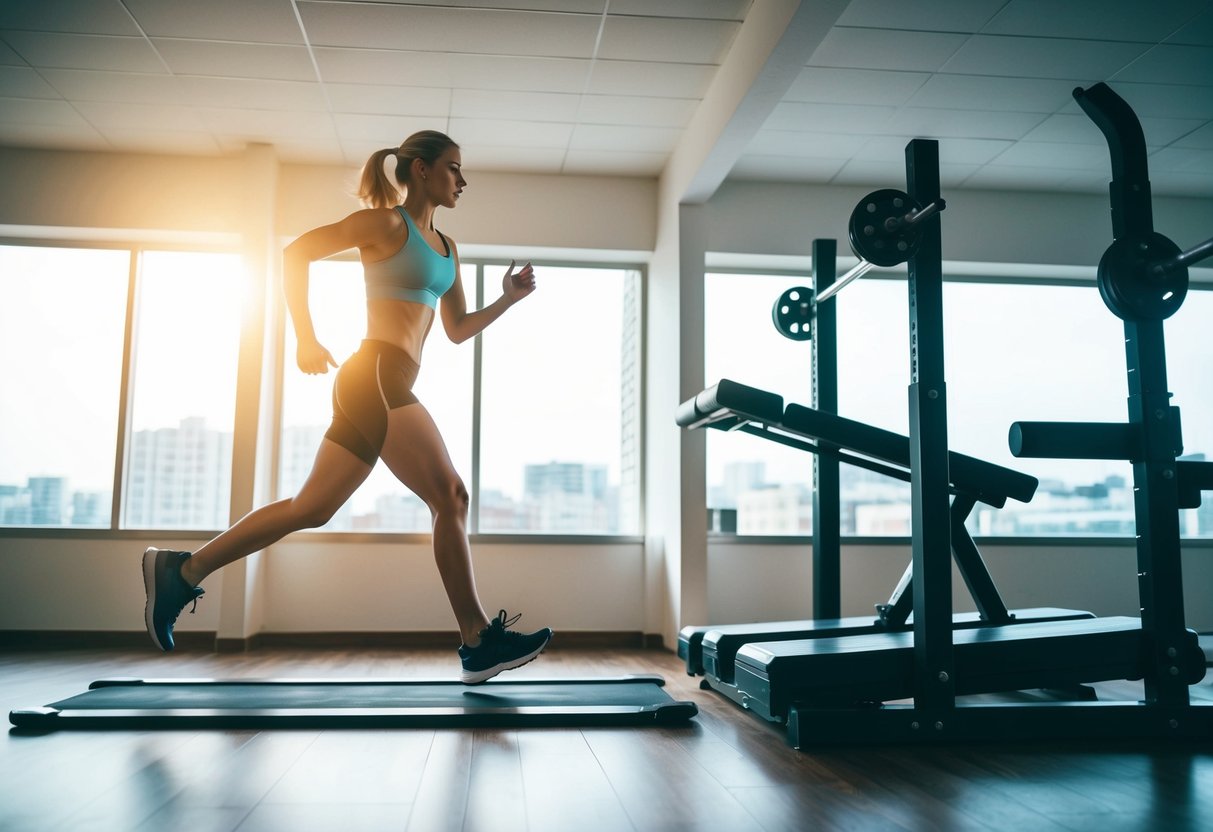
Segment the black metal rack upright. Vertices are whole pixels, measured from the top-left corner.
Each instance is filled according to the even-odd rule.
[[[814,458],[812,582],[813,616],[817,620],[841,618],[841,528],[840,461],[835,453],[815,453]],[[831,414],[838,414],[837,330],[835,297],[816,305],[814,328],[812,364],[812,405],[814,409]],[[815,296],[834,283],[836,276],[836,241],[832,239],[815,239],[812,248],[812,266],[813,288]],[[822,443],[825,450],[837,451],[837,447]]]

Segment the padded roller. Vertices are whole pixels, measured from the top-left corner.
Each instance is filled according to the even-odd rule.
[[[783,399],[779,395],[722,378],[718,383],[680,404],[676,412],[676,421],[679,426],[686,427],[723,412],[733,413],[744,420],[772,424],[779,423],[783,414]]]

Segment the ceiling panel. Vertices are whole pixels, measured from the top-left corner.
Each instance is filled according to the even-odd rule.
[[[281,44],[256,44],[156,38],[152,43],[171,71],[177,74],[285,80],[317,81],[316,71],[307,47]]]
[[[193,154],[234,153],[251,141],[271,143],[281,160],[361,166],[368,154],[424,127],[448,131],[463,146],[468,169],[658,176],[698,111],[753,4],[748,0],[9,0],[0,6],[0,145]],[[1155,193],[1213,194],[1213,2],[1113,0],[853,0],[753,135],[730,176],[777,181],[886,185],[903,166],[904,144],[914,136],[938,138],[947,186],[1102,191],[1106,186],[1106,145],[1071,97],[1072,87],[1107,79],[1142,118]]]
[[[1010,0],[984,28],[986,33],[1117,41],[1159,42],[1192,19],[1198,5],[1191,0],[1153,0],[1135,3],[1116,3],[1113,9],[1107,0],[1066,0],[1060,3],[1055,0]]]
[[[41,67],[151,73],[164,73],[169,72],[149,42],[139,37],[99,36],[75,34],[28,32],[4,32],[3,36],[8,45],[32,66]]]
[[[335,46],[444,52],[585,58],[591,58],[599,27],[599,18],[592,15],[380,4],[322,3],[299,0],[298,7],[312,44],[316,46]]]
[[[1101,80],[1112,75],[1141,55],[1149,48],[1146,44],[1063,39],[974,35],[941,67],[943,72],[958,74],[991,75],[1028,78],[1079,79],[1090,82]]]
[[[16,2],[10,0],[0,4],[0,29],[27,30],[47,32],[70,32],[103,35],[120,35],[139,36],[139,30],[120,0],[45,0],[41,2]]]

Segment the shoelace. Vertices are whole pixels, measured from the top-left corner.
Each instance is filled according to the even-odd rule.
[[[507,618],[507,610],[501,609],[498,614],[493,623],[499,623],[501,628],[503,630],[515,624],[522,616],[522,614],[517,614],[512,617]]]

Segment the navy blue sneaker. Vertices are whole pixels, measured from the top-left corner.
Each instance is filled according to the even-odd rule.
[[[174,650],[173,630],[174,624],[186,605],[193,602],[195,609],[198,598],[204,594],[204,590],[190,585],[181,575],[181,566],[191,553],[148,548],[143,555],[142,567],[147,599],[145,607],[145,623],[154,643],[163,651]]]
[[[461,682],[469,685],[481,683],[506,670],[517,668],[533,660],[545,649],[553,634],[551,628],[544,628],[533,633],[525,634],[505,629],[522,617],[518,615],[507,619],[506,611],[502,610],[480,634],[481,643],[473,648],[461,645],[458,651],[462,662]]]

